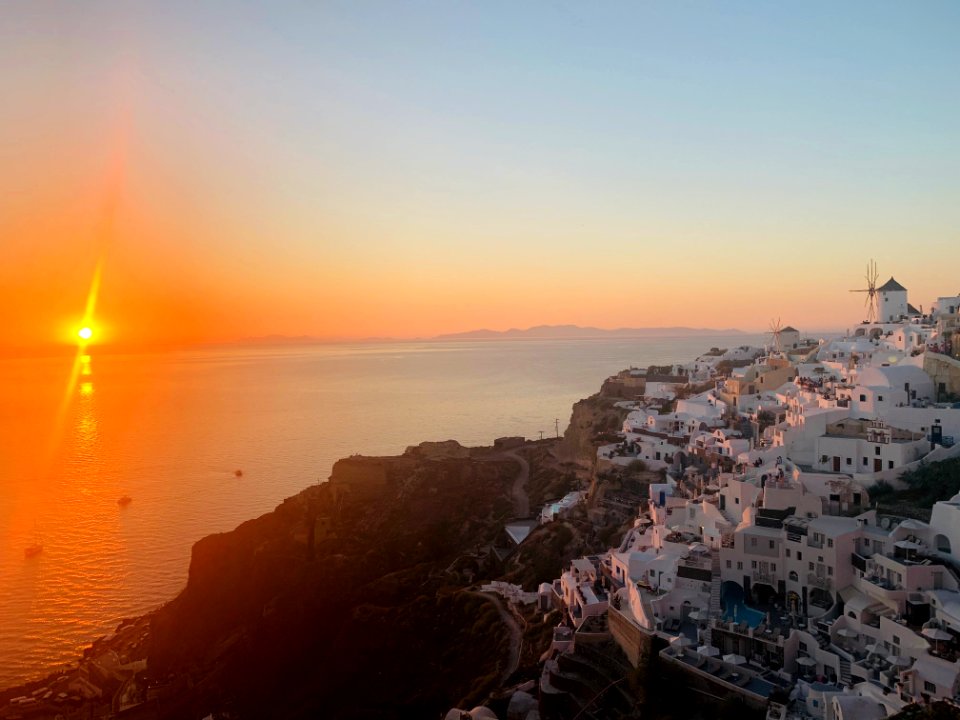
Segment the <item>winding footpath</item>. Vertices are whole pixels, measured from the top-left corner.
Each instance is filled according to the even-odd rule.
[[[522,632],[514,616],[505,606],[501,598],[496,594],[473,591],[467,591],[471,594],[492,602],[496,607],[503,622],[507,625],[510,636],[510,651],[507,666],[501,676],[499,682],[500,686],[505,685],[507,681],[516,671],[519,666],[522,640]]]
[[[514,507],[514,515],[518,518],[528,518],[530,513],[529,500],[525,487],[528,483],[530,470],[527,460],[520,455],[514,452],[503,452],[499,456],[516,461],[520,466],[520,471],[515,479],[511,489],[511,494]]]

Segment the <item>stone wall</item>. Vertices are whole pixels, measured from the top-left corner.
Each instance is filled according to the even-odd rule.
[[[633,667],[638,667],[641,658],[647,657],[652,650],[652,638],[629,620],[620,612],[611,606],[608,611],[608,626],[614,640],[624,653]]]
[[[938,400],[942,398],[941,385],[943,385],[943,392],[955,396],[960,396],[960,361],[954,359],[947,356],[928,351],[924,355],[924,371],[933,378],[935,392]]]

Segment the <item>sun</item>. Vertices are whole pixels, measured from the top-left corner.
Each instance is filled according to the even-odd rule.
[[[91,339],[93,333],[90,327],[84,327],[79,330],[77,334],[82,340],[87,341]]]

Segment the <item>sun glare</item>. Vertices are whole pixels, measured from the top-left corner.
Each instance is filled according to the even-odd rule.
[[[87,327],[83,327],[78,331],[78,335],[82,340],[86,341],[90,340],[93,334],[91,328]]]

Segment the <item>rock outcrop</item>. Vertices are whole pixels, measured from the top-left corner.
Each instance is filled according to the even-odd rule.
[[[348,458],[337,463],[329,483],[304,490],[262,517],[244,523],[232,532],[209,536],[194,544],[187,586],[177,598],[156,612],[152,622],[151,674],[157,678],[179,678],[176,692],[159,698],[162,717],[177,717],[228,709],[243,717],[382,717],[430,716],[459,703],[480,700],[494,687],[506,653],[500,619],[487,602],[456,589],[446,571],[460,555],[493,541],[510,511],[509,490],[518,468],[510,460],[467,457],[447,444],[390,458]]]

